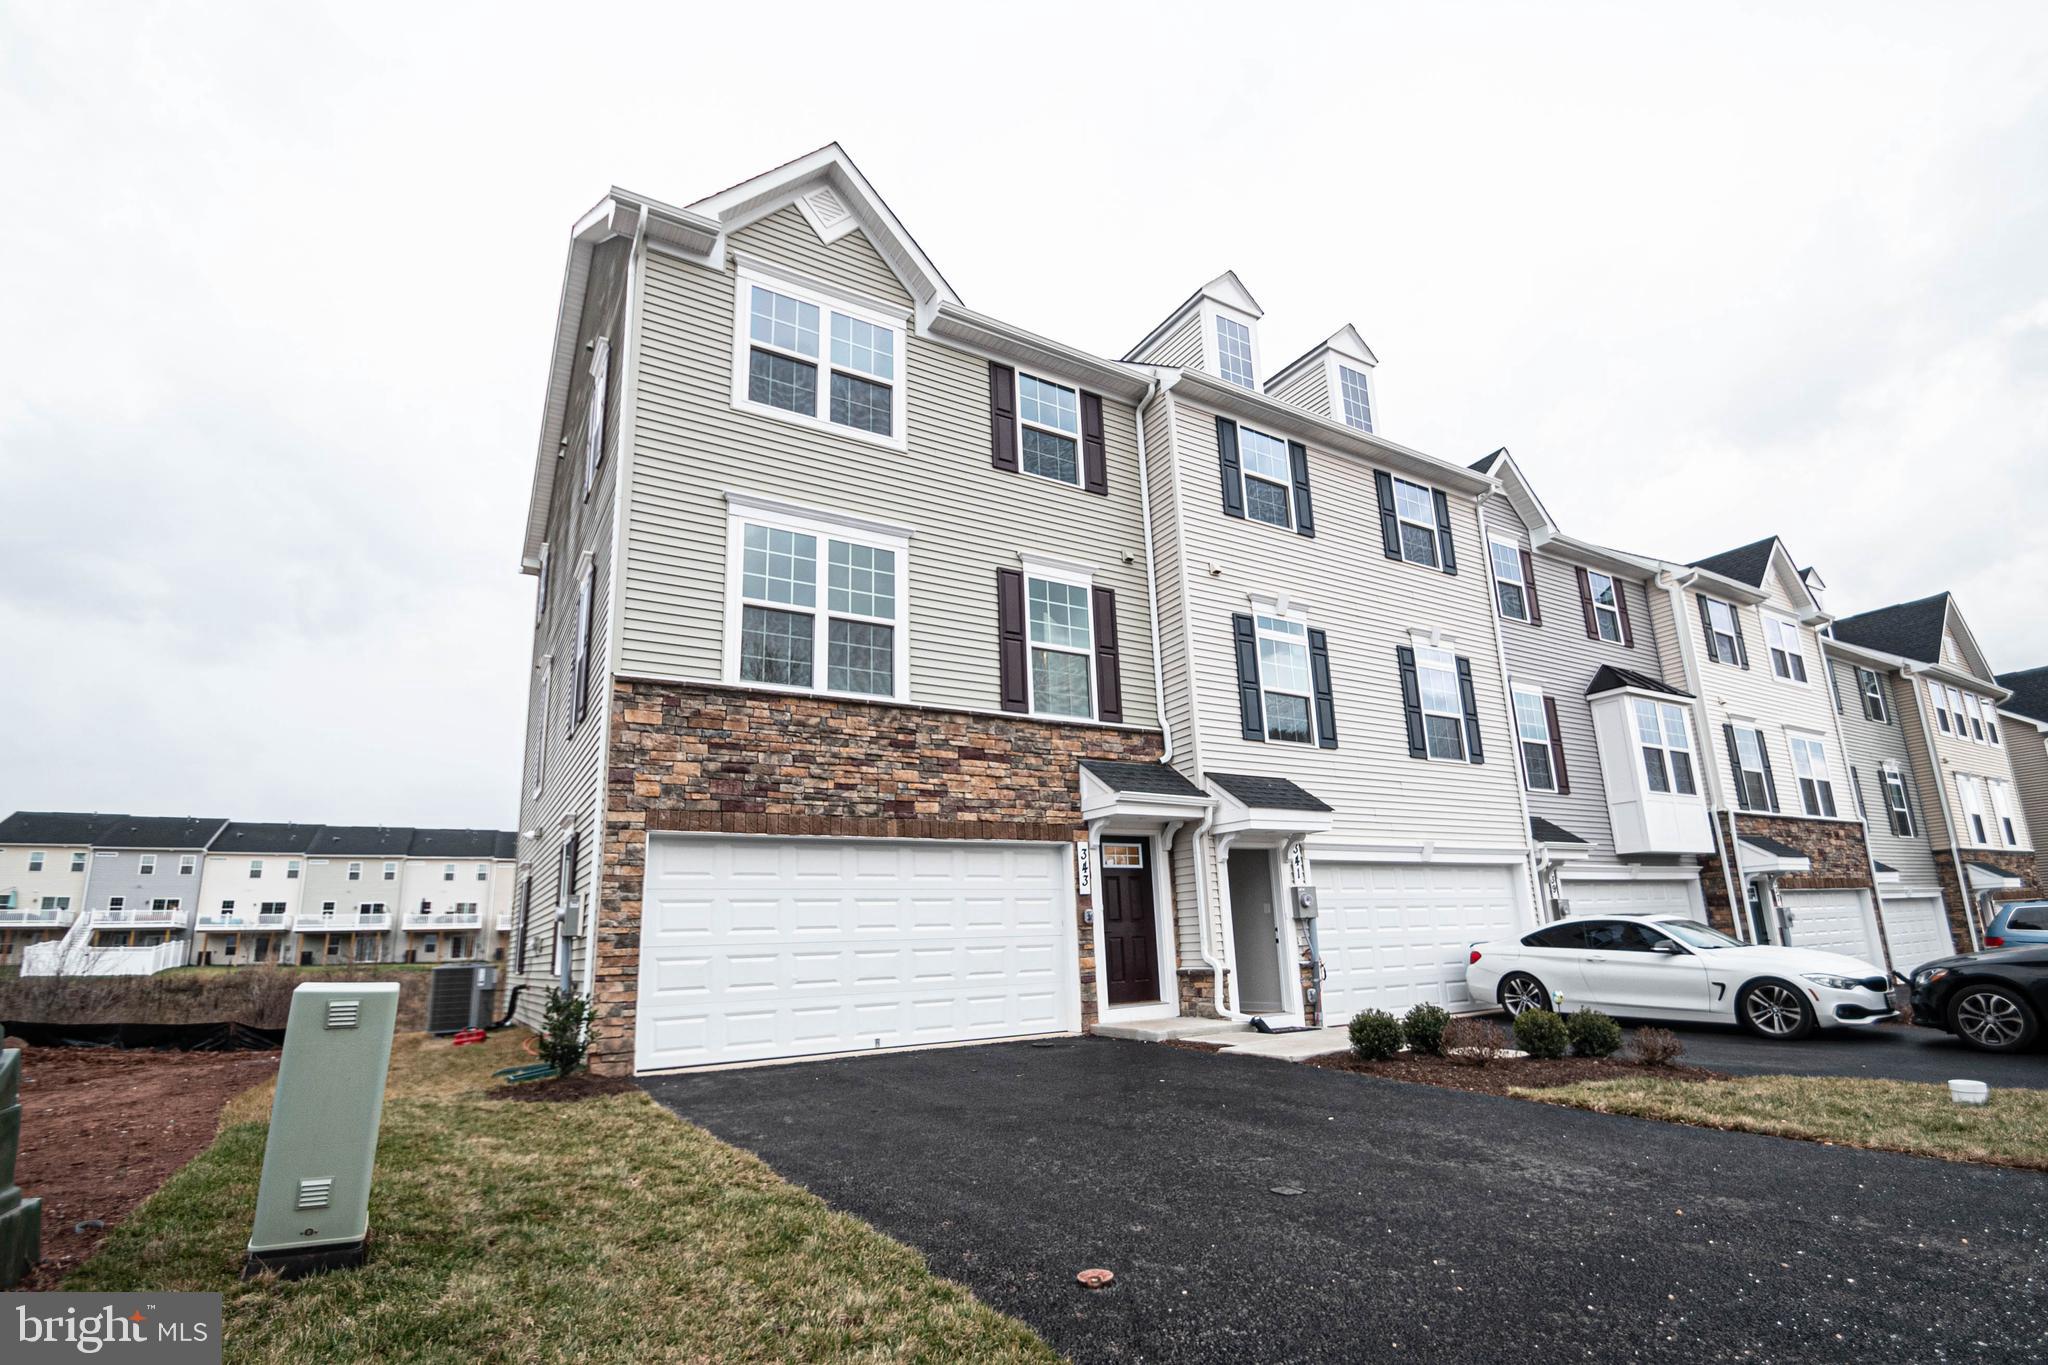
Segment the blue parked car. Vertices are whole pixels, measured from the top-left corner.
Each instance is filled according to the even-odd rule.
[[[2006,902],[1999,906],[1986,930],[1984,944],[1987,949],[2039,945],[2048,945],[2048,900]]]

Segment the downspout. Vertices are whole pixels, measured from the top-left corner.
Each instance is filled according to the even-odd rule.
[[[1525,868],[1529,877],[1537,924],[1545,923],[1551,918],[1545,898],[1545,883],[1538,870],[1540,864],[1547,861],[1547,850],[1535,841],[1526,781],[1522,777],[1518,722],[1515,715],[1511,682],[1512,678],[1497,598],[1492,579],[1491,548],[1485,504],[1486,493],[1475,499],[1481,546],[1486,549],[1487,558],[1481,562],[1489,598],[1489,615],[1501,677],[1510,745],[1511,766],[1522,822],[1521,826],[1527,853]]]
[[[1686,619],[1683,595],[1678,577],[1660,569],[1656,582],[1667,591],[1686,677],[1694,694],[1694,708],[1703,761],[1715,744],[1696,647]],[[1719,813],[1710,808],[1710,825],[1730,904],[1731,919],[1739,942],[1750,942],[1747,901],[1738,884],[1734,854],[1724,838]],[[1734,808],[1729,805],[1721,784],[1718,758],[1700,765],[1707,776],[1715,803],[1727,812],[1729,831],[1737,835]]]
[[[1218,894],[1221,913],[1227,918],[1230,912],[1230,898],[1227,871],[1228,850],[1237,836],[1229,833],[1216,840],[1215,863],[1219,881]],[[1225,965],[1220,962],[1215,965],[1218,974],[1217,1005],[1219,1016],[1226,1019],[1240,1019],[1248,1017],[1234,1002],[1226,1000],[1222,975]],[[1239,984],[1237,975],[1232,973],[1227,981],[1230,993],[1234,994]],[[1213,816],[1204,820],[1204,829],[1213,821]],[[1197,844],[1197,869],[1200,873],[1199,848]],[[1205,883],[1205,877],[1197,885]]]
[[[1156,377],[1150,381],[1135,410],[1136,445],[1147,584],[1150,634],[1155,689],[1154,695],[1163,735],[1162,764],[1170,764],[1174,753],[1174,735],[1167,721],[1158,612],[1157,558],[1154,539],[1145,433],[1145,410],[1159,393],[1159,382]]]
[[[1972,952],[1981,950],[1981,937],[1974,898],[1968,886],[1965,867],[1956,838],[1956,821],[1950,812],[1948,787],[1941,770],[1941,759],[1925,700],[1925,682],[1908,666],[1900,670],[1914,694],[1914,710],[1919,717],[1929,763],[1929,775],[1935,787],[1938,808],[1941,812],[1967,931],[1970,937]]]

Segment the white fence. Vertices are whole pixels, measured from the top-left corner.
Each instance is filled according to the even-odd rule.
[[[63,941],[30,945],[24,949],[21,976],[134,976],[151,975],[187,964],[189,941],[178,939],[146,947],[101,947]]]

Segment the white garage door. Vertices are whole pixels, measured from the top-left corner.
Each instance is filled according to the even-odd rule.
[[[1563,880],[1561,887],[1571,915],[1659,914],[1705,919],[1694,899],[1693,891],[1698,885],[1697,881],[1611,880]]]
[[[1954,954],[1950,928],[1939,897],[1934,895],[1884,896],[1880,902],[1885,931],[1892,955],[1892,970],[1908,975],[1925,962]]]
[[[1793,946],[1837,952],[1875,963],[1879,960],[1864,897],[1859,892],[1842,890],[1780,892],[1788,920],[1788,941]]]
[[[1499,867],[1316,862],[1314,874],[1319,903],[1318,938],[1328,975],[1325,984],[1325,1020],[1336,1024],[1368,1006],[1399,1014],[1414,1004],[1429,1001],[1457,1011],[1474,1007],[1464,982],[1471,943],[1513,935],[1519,929],[1511,869]]]
[[[947,841],[654,837],[649,840],[642,926],[635,1062],[640,1071],[1077,1030],[1080,1015],[1066,846]]]

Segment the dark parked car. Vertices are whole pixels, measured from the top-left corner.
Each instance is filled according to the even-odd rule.
[[[2032,1046],[2041,1036],[2043,1018],[2048,1018],[2048,945],[1995,950],[1938,959],[1916,969],[1911,979],[1914,1022],[1950,1032],[1972,1047],[1991,1052],[2012,1052]]]

